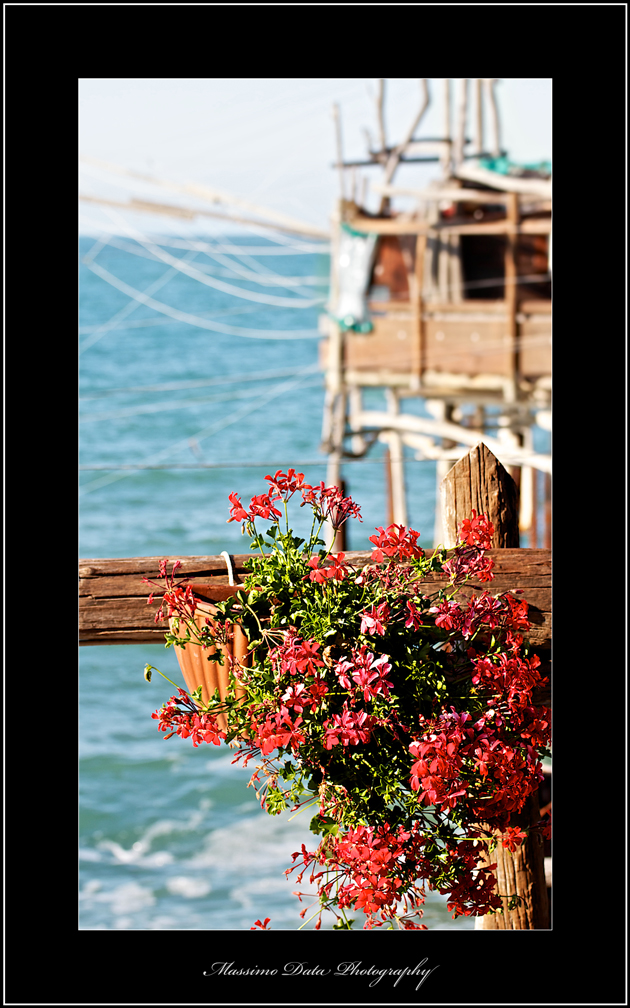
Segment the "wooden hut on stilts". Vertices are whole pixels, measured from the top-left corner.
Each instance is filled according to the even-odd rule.
[[[440,138],[419,139],[415,137],[430,101],[428,82],[422,79],[420,108],[406,135],[397,146],[387,145],[384,121],[384,79],[379,82],[377,102],[379,145],[358,162],[343,159],[340,113],[334,110],[341,195],[332,217],[330,302],[328,314],[322,317],[321,361],[327,380],[321,444],[328,455],[327,484],[342,485],[343,460],[364,456],[377,441],[386,445],[387,520],[407,525],[404,449],[411,449],[416,458],[437,461],[435,541],[444,541],[439,487],[448,470],[482,438],[512,475],[519,489],[519,524],[531,547],[551,547],[551,457],[534,449],[533,427],[551,430],[551,165],[519,166],[511,163],[502,149],[494,79],[460,79],[455,103],[451,78],[444,81],[444,129]],[[440,166],[440,177],[422,189],[394,185],[394,176],[401,163],[430,161]],[[377,210],[366,210],[366,186],[357,186],[356,169],[381,166],[383,177],[370,185],[380,198]],[[364,389],[376,387],[385,390],[385,410],[365,409]],[[404,412],[405,399],[422,398],[425,416]],[[412,199],[412,209],[395,209],[399,198]],[[474,138],[466,137],[470,120],[474,123]]]

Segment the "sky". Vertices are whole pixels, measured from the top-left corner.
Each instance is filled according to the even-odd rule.
[[[365,129],[377,140],[376,100],[378,81],[373,78],[232,78],[79,78],[80,155],[180,184],[193,183],[211,186],[325,229],[339,191],[338,173],[331,167],[337,156],[332,104],[340,108],[343,158],[364,158],[367,147]],[[552,80],[548,78],[497,79],[496,89],[502,145],[514,162],[535,162],[551,159]],[[125,202],[131,197],[191,207],[209,206],[203,200],[120,175],[81,161],[79,193]],[[387,143],[399,143],[419,110],[421,100],[420,79],[385,79],[385,123]],[[443,130],[443,79],[428,79],[430,104],[415,136],[440,137]],[[401,166],[393,182],[398,185],[422,186],[440,174],[437,164]],[[124,213],[127,219],[141,223],[142,228],[181,233],[187,225],[179,219]],[[99,222],[112,222],[112,215],[95,204],[81,203],[81,232],[92,234]],[[381,168],[359,169],[373,182],[380,182]],[[459,79],[451,79],[454,100],[458,94]],[[204,220],[204,229],[214,230],[209,218]]]

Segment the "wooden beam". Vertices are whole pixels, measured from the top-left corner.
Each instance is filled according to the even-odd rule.
[[[213,204],[224,204],[235,207],[263,218],[267,221],[267,226],[274,224],[279,231],[286,229],[316,237],[328,239],[330,237],[327,231],[272,209],[251,202],[224,191],[206,185],[194,183],[180,183],[127,169],[121,166],[83,155],[80,160],[101,167],[113,173],[146,181],[171,191],[193,195]]]
[[[396,430],[414,433],[428,434],[433,436],[445,438],[474,447],[480,440],[479,433],[459,424],[403,413],[395,416],[385,411],[364,410],[354,418],[365,429]],[[529,464],[546,472],[551,470],[551,456],[539,454],[523,447],[512,447],[504,444],[497,439],[483,434],[483,441],[497,456],[509,459],[509,465]]]
[[[383,235],[430,235],[443,231],[454,234],[463,235],[469,234],[478,235],[538,234],[545,235],[551,233],[551,218],[541,218],[525,219],[515,226],[507,219],[482,223],[453,223],[446,221],[428,225],[424,219],[403,215],[398,218],[378,218],[357,214],[345,216],[345,222],[358,231]]]
[[[116,207],[132,212],[140,212],[192,220],[198,217],[209,217],[230,222],[242,223],[303,236],[322,238],[330,238],[329,234],[318,231],[315,235],[312,229],[296,228],[271,224],[265,221],[233,214],[210,211],[201,209],[181,208],[176,206],[135,199],[125,202],[79,194],[80,201]]]
[[[390,196],[401,195],[408,195],[424,201],[436,201],[447,199],[456,202],[474,202],[482,204],[505,205],[509,193],[497,190],[492,191],[486,190],[459,188],[447,185],[441,188],[429,189],[420,189],[408,186],[388,185],[377,183],[371,183],[371,190]],[[532,205],[532,194],[517,194],[520,203],[526,206]],[[551,201],[547,200],[536,201],[536,206],[540,206],[543,211],[551,212]]]
[[[183,576],[190,576],[192,585],[207,586],[204,597],[217,601],[226,598],[236,590],[230,587],[226,564],[223,556],[181,556],[102,559],[83,559],[79,561],[79,627],[80,645],[163,643],[165,624],[153,622],[159,604],[146,605],[153,586],[144,582],[144,578],[157,579],[160,561],[166,558],[169,571],[173,562],[179,559],[182,564],[177,573]],[[533,624],[530,634],[532,645],[542,653],[549,651],[551,636],[551,585],[550,551],[543,549],[493,549],[489,552],[495,561],[495,578],[490,584],[472,583],[461,590],[461,598],[469,597],[474,590],[490,589],[494,594],[522,588],[530,605],[530,618]],[[241,583],[247,571],[243,563],[252,557],[250,553],[231,556],[236,583]],[[346,554],[348,561],[358,567],[363,567],[371,561],[371,551],[351,551]],[[428,594],[435,591],[444,580],[444,575],[433,574],[420,582],[420,590]]]

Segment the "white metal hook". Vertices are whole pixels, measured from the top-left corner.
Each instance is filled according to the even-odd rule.
[[[230,586],[234,586],[236,583],[234,577],[232,565],[231,561],[230,556],[227,551],[224,551],[220,554],[225,560],[228,571],[228,582]]]

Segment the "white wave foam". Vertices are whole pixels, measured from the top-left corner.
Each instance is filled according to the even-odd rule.
[[[262,872],[287,868],[291,865],[291,853],[300,849],[303,842],[311,850],[318,840],[308,831],[308,819],[303,823],[289,822],[287,814],[272,817],[261,811],[258,815],[240,820],[237,826],[230,825],[216,829],[207,837],[202,851],[188,862],[189,867],[213,867],[222,873],[255,874],[258,878]]]
[[[169,892],[174,895],[179,895],[189,899],[197,898],[205,896],[211,891],[211,885],[204,880],[197,879],[186,876],[173,876],[167,880],[166,885]]]
[[[120,885],[109,891],[93,893],[92,897],[96,902],[111,903],[111,910],[114,915],[126,915],[137,912],[155,904],[156,900],[152,890],[142,886],[134,880]],[[130,926],[129,924],[123,925],[117,922],[115,926],[120,927]]]

